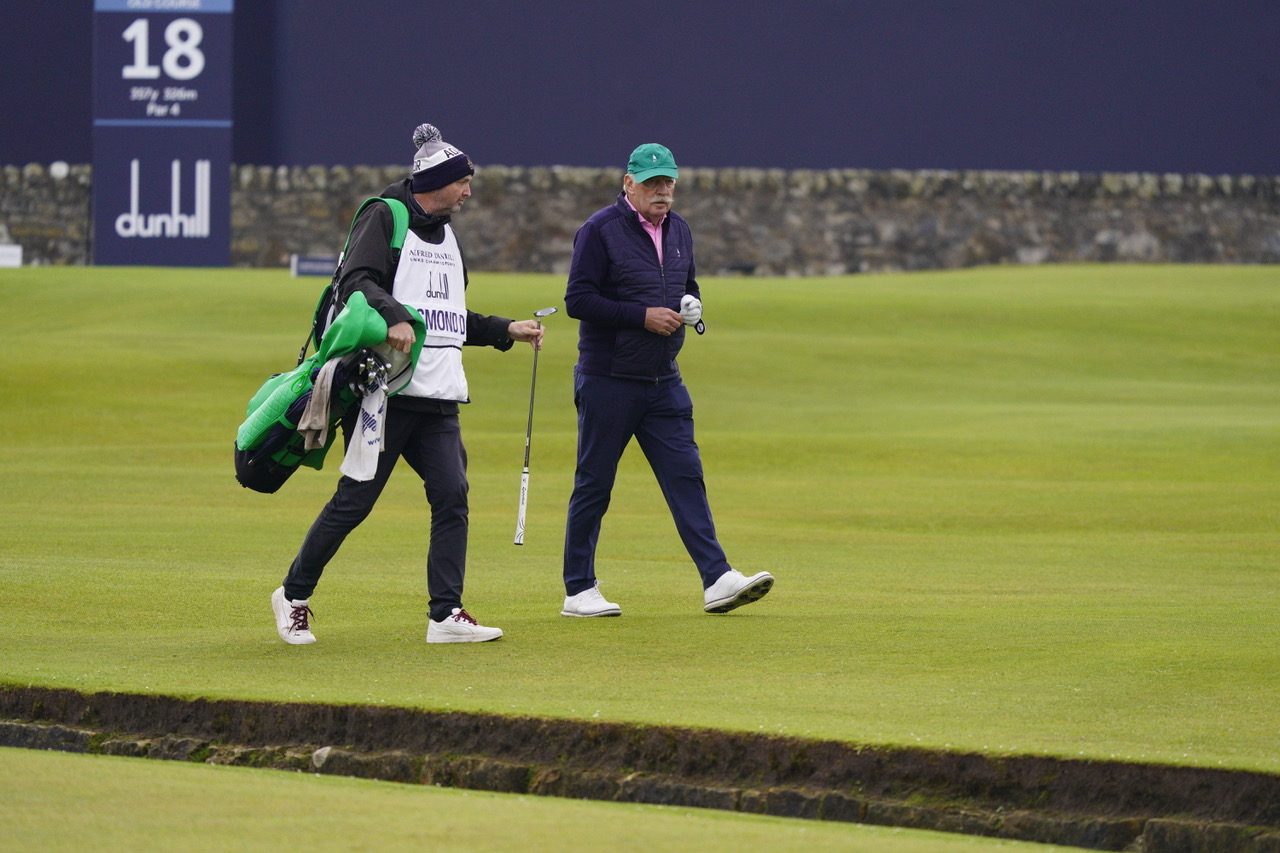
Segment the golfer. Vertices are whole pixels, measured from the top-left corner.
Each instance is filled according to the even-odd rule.
[[[543,331],[535,320],[516,321],[474,313],[466,307],[467,270],[450,221],[470,195],[474,166],[462,151],[444,142],[438,129],[425,123],[414,131],[414,144],[418,148],[410,177],[388,187],[381,195],[402,201],[410,211],[410,227],[397,265],[389,245],[394,222],[387,204],[369,205],[355,224],[338,288],[341,303],[358,290],[388,323],[387,343],[408,354],[415,338],[407,303],[427,320],[427,337],[408,386],[387,402],[382,450],[372,479],[362,482],[343,475],[333,496],[312,525],[281,586],[271,595],[277,630],[287,644],[307,644],[317,641],[310,627],[310,598],[325,568],[349,533],[368,516],[401,456],[423,481],[431,515],[427,571],[430,617],[425,640],[429,643],[480,642],[501,638],[502,630],[480,625],[462,605],[468,534],[467,459],[459,428],[459,405],[470,401],[462,360],[462,345],[487,345],[505,351],[518,339],[540,349]],[[355,425],[350,419],[342,425],[349,443]]]
[[[671,210],[678,173],[672,153],[662,145],[650,142],[633,150],[616,203],[594,213],[576,233],[565,299],[567,314],[579,320],[579,357],[575,370],[575,403],[578,415],[578,448],[574,486],[568,508],[563,569],[566,596],[561,613],[570,617],[620,616],[620,606],[605,599],[599,589],[595,567],[596,549],[621,455],[634,435],[657,479],[680,536],[700,575],[705,612],[722,613],[764,597],[775,581],[766,571],[748,577],[731,568],[716,536],[694,434],[693,405],[675,360],[684,342],[685,325],[700,325],[702,308],[696,279],[691,232],[685,220]]]

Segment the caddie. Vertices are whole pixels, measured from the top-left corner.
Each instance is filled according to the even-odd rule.
[[[577,468],[567,517],[563,564],[565,595],[561,615],[575,617],[620,616],[620,606],[603,598],[596,576],[596,552],[620,457],[634,436],[658,480],[683,544],[699,572],[705,612],[722,613],[758,600],[769,591],[775,580],[767,571],[746,576],[731,567],[716,535],[694,433],[693,405],[676,360],[685,339],[686,324],[702,332],[700,291],[696,279],[692,235],[686,220],[671,210],[679,171],[670,149],[650,142],[632,151],[617,200],[589,217],[576,234],[565,296],[567,314],[579,320],[579,356],[574,375],[578,428]]]
[[[469,198],[475,169],[467,154],[445,142],[436,127],[423,123],[413,133],[416,152],[410,176],[386,188],[381,196],[400,200],[410,212],[409,229],[398,262],[390,247],[394,221],[387,204],[367,205],[354,224],[338,287],[339,305],[358,291],[387,323],[386,344],[410,354],[416,340],[410,307],[426,322],[426,337],[408,385],[387,402],[376,469],[366,481],[342,475],[334,494],[311,526],[282,584],[271,596],[278,635],[288,644],[313,644],[311,597],[324,570],[350,532],[368,516],[401,456],[423,481],[431,513],[426,569],[429,598],[428,643],[481,642],[501,638],[501,629],[480,625],[462,605],[468,535],[468,501],[467,458],[459,427],[459,407],[471,399],[462,360],[463,345],[491,346],[506,352],[519,340],[540,348],[544,329],[534,320],[518,321],[475,313],[466,306],[467,268],[450,220]],[[342,422],[347,443],[358,431],[359,409]]]

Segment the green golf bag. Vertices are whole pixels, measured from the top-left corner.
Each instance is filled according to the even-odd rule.
[[[336,435],[338,423],[373,384],[384,385],[389,396],[407,386],[426,336],[425,323],[417,312],[410,310],[416,338],[409,356],[386,346],[387,323],[357,290],[342,307],[338,305],[337,286],[351,237],[351,231],[331,282],[324,288],[314,312],[311,332],[299,353],[297,366],[289,372],[271,375],[250,400],[246,419],[238,430],[234,451],[236,478],[244,487],[264,493],[275,493],[300,465],[320,469]],[[328,437],[323,446],[306,449],[306,437],[298,431],[298,423],[307,407],[320,370],[332,359],[340,359],[334,367],[328,410]],[[371,198],[363,203],[353,219],[351,228],[365,207],[378,201],[389,204],[395,223],[390,246],[397,261],[408,229],[408,210],[395,199]],[[313,341],[317,351],[308,357],[305,353]]]

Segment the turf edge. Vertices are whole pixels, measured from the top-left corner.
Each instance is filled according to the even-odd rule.
[[[1246,771],[1028,756],[993,756],[911,748],[881,747],[757,734],[369,706],[194,699],[0,684],[0,746],[157,758],[280,769],[510,793],[708,808],[787,817],[842,821],[1005,838],[1105,850],[1280,852],[1280,775]]]

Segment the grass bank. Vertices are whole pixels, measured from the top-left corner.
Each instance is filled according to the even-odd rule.
[[[527,349],[467,352],[473,403],[463,414],[473,488],[467,607],[508,633],[502,642],[454,649],[424,645],[426,504],[407,469],[331,566],[314,600],[318,645],[295,649],[276,640],[266,600],[338,474],[303,471],[274,497],[245,492],[232,479],[230,447],[248,399],[267,373],[291,366],[319,285],[275,271],[53,268],[0,271],[6,442],[0,450],[0,681],[19,684],[250,699],[366,703],[716,728],[1005,754],[1035,753],[1279,771],[1280,628],[1275,621],[1280,535],[1280,275],[1266,267],[1046,267],[804,280],[714,279],[703,282],[708,335],[689,338],[683,357],[720,536],[737,569],[773,571],[779,583],[765,601],[722,618],[702,614],[697,579],[638,451],[628,451],[601,540],[600,578],[625,616],[605,621],[560,619],[559,555],[575,450],[571,384],[575,326],[563,313],[553,318],[540,366],[527,545],[512,546],[531,360]],[[474,275],[468,299],[475,310],[521,317],[561,299],[556,277]]]

